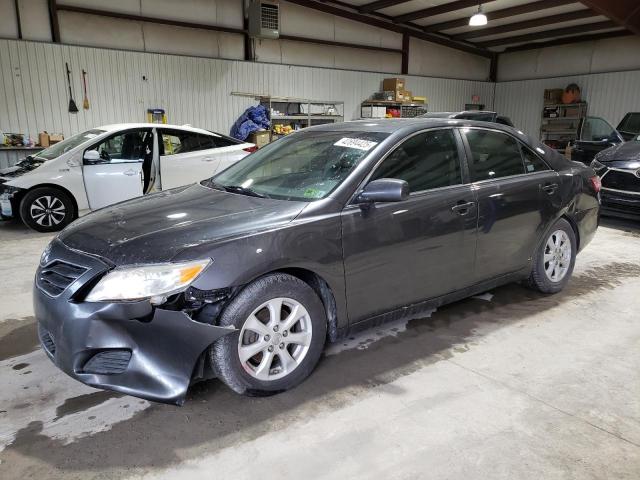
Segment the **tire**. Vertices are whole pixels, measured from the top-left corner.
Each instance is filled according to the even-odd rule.
[[[59,189],[51,187],[40,187],[30,191],[25,195],[20,204],[20,215],[24,223],[30,228],[39,232],[52,232],[60,230],[73,221],[76,217],[75,207],[72,198],[65,192]]]
[[[224,383],[237,393],[252,396],[270,395],[291,389],[301,383],[313,370],[318,362],[325,343],[327,327],[327,318],[322,302],[311,287],[301,280],[288,274],[276,273],[259,278],[247,286],[226,306],[219,319],[219,325],[235,327],[237,331],[216,341],[209,350],[209,357],[213,370]],[[296,320],[289,324],[291,311],[295,313]]]
[[[530,287],[544,293],[557,293],[565,287],[570,278],[574,268],[577,249],[575,232],[567,220],[560,219],[551,228],[534,256],[533,266],[528,282]]]

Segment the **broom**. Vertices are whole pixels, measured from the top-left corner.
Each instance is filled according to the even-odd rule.
[[[87,86],[86,77],[87,73],[83,68],[82,72],[83,82],[84,92],[83,105],[83,109],[88,110],[89,108],[89,101],[87,91]]]
[[[70,96],[69,105],[68,109],[69,113],[77,113],[78,109],[73,97],[71,84],[70,75],[71,72],[69,68],[68,63],[65,63],[68,82],[69,94]]]

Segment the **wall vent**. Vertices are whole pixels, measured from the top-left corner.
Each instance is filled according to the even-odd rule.
[[[279,35],[280,20],[279,1],[251,0],[249,4],[248,15],[249,35],[254,38],[278,39]]]

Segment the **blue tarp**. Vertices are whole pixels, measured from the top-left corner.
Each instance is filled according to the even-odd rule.
[[[262,129],[266,130],[270,130],[270,122],[267,109],[262,105],[250,107],[239,117],[231,128],[230,135],[234,138],[245,141],[251,133]]]

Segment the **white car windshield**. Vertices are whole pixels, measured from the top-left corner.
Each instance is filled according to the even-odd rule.
[[[92,129],[79,134],[77,134],[51,146],[37,153],[34,157],[47,160],[51,160],[92,139],[101,134],[105,133],[105,130],[96,129]]]

